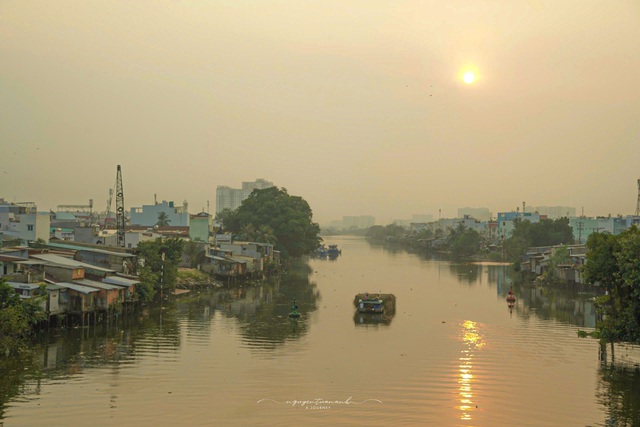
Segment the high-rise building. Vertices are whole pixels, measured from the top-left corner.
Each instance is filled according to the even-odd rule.
[[[362,215],[358,216],[343,216],[342,226],[347,229],[351,228],[364,229],[371,227],[375,224],[375,217],[367,215]]]
[[[254,189],[265,189],[274,187],[274,183],[262,179],[258,179],[253,182],[243,182],[241,190],[222,185],[217,187],[216,192],[216,213],[218,213],[225,209],[236,210],[244,200],[248,198],[251,193]]]

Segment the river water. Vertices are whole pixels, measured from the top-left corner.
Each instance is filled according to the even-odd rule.
[[[120,320],[116,326],[50,331],[35,348],[35,357],[0,361],[0,426],[249,426],[258,425],[357,426],[640,426],[640,376],[631,356],[638,348],[628,347],[603,356],[596,340],[576,336],[579,329],[589,331],[596,323],[591,291],[583,289],[538,289],[517,281],[505,265],[451,263],[370,244],[357,237],[325,238],[343,249],[337,260],[314,259],[294,267],[278,282],[199,292]],[[391,293],[396,296],[396,315],[381,317],[354,314],[353,297],[360,292]],[[303,317],[292,321],[287,314],[295,297]],[[519,298],[511,311],[504,298],[511,285]]]

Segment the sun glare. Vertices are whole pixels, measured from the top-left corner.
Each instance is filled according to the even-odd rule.
[[[462,76],[462,80],[467,84],[471,84],[475,82],[476,78],[476,76],[474,72],[470,71],[465,71]]]

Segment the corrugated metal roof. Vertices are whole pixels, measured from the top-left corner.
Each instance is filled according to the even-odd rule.
[[[134,257],[134,255],[127,253],[122,252],[110,251],[102,249],[92,248],[76,245],[56,243],[49,243],[46,245],[63,249],[69,249],[77,251],[82,251],[99,253],[117,256],[126,257]]]
[[[26,259],[24,258],[12,256],[4,255],[0,255],[0,261],[7,262],[13,262],[26,261]]]
[[[43,265],[47,264],[47,262],[42,260],[32,260],[19,261],[15,262],[16,264],[29,265]]]
[[[134,285],[140,283],[140,281],[138,280],[129,279],[117,276],[109,276],[103,279],[103,283],[108,283],[113,285],[124,286],[128,287],[132,285]]]
[[[36,259],[40,259],[48,262],[52,264],[57,264],[63,266],[78,267],[82,267],[84,268],[102,272],[110,272],[114,274],[115,270],[108,269],[90,264],[81,262],[70,258],[68,258],[53,254],[40,254],[36,255],[31,256]]]
[[[85,294],[95,293],[99,292],[99,289],[77,284],[65,282],[61,282],[56,284],[59,286],[62,286],[69,289]]]
[[[87,279],[81,279],[79,280],[74,280],[74,282],[73,283],[87,286],[102,289],[108,290],[112,290],[116,289],[119,290],[123,288],[121,287],[116,285],[100,282]]]
[[[39,284],[28,283],[8,282],[7,282],[9,285],[15,289],[27,289],[31,290],[39,288]]]

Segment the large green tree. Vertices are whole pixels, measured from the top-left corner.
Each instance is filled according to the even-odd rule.
[[[266,189],[255,189],[239,208],[222,216],[224,229],[237,234],[250,235],[255,238],[262,235],[263,240],[275,241],[276,249],[281,251],[283,257],[298,257],[310,253],[318,247],[321,240],[319,236],[320,228],[317,223],[313,223],[312,211],[307,202],[301,197],[289,195],[286,189],[282,188],[273,187]]]
[[[609,341],[623,341],[640,342],[640,230],[635,225],[616,236],[605,233],[592,233],[587,240],[587,249],[586,263],[582,270],[587,283],[598,284],[607,291],[607,295],[598,300],[598,307],[605,320],[599,325],[599,332],[601,337]]]
[[[512,236],[504,242],[504,248],[508,259],[515,261],[519,259],[525,252],[528,247],[550,246],[574,243],[573,233],[568,218],[553,219],[542,219],[536,223],[525,220],[516,221]]]
[[[158,238],[154,240],[142,242],[137,246],[138,259],[142,260],[142,266],[138,268],[138,273],[141,284],[135,288],[141,301],[147,302],[153,299],[157,293],[161,288],[165,293],[174,291],[177,275],[178,265],[184,250],[184,240],[177,238]],[[162,255],[164,252],[164,262]]]
[[[477,254],[480,249],[481,238],[479,233],[476,230],[466,227],[461,223],[457,228],[451,231],[449,238],[449,246],[453,257],[460,258],[465,258]]]

